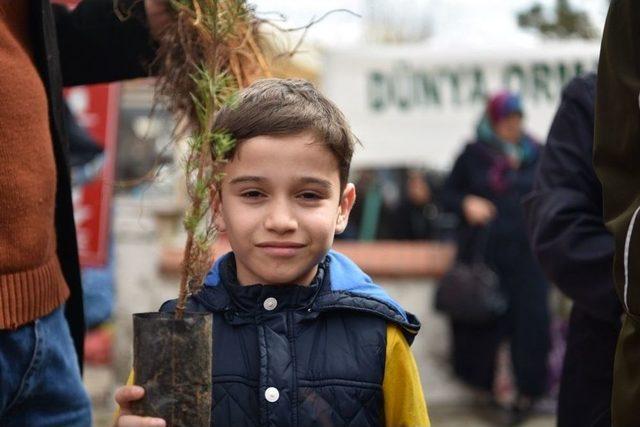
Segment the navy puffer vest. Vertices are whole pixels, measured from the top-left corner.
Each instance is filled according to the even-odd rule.
[[[382,385],[385,363],[387,322],[392,322],[401,326],[410,342],[420,327],[418,320],[403,311],[359,270],[351,272],[344,271],[356,267],[341,255],[332,252],[321,265],[312,286],[239,286],[237,282],[233,255],[228,255],[218,262],[211,273],[218,278],[190,299],[187,310],[213,312],[213,395],[212,424],[216,426],[379,426],[384,424]],[[352,275],[356,284],[350,289],[332,290],[332,263],[339,263],[340,282],[345,280],[344,274]],[[169,301],[162,306],[161,311],[173,311],[176,301]]]

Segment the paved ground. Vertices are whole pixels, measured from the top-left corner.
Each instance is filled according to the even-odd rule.
[[[121,197],[116,200],[115,218],[117,278],[117,310],[115,314],[116,343],[114,364],[109,367],[87,367],[85,374],[87,386],[93,398],[95,410],[95,427],[105,427],[111,425],[114,406],[112,397],[116,386],[125,381],[131,364],[131,314],[135,312],[156,311],[161,302],[177,296],[177,281],[159,276],[157,267],[161,244],[170,244],[171,234],[157,233],[153,212],[165,206],[168,201],[147,196],[142,202],[138,199]],[[382,283],[391,295],[410,311],[414,312],[422,321],[423,329],[413,345],[413,350],[420,368],[422,380],[434,427],[492,427],[498,425],[487,413],[474,406],[473,393],[452,379],[446,363],[447,347],[447,329],[445,321],[432,311],[433,284],[427,281],[409,280],[405,281],[388,281]],[[550,427],[554,425],[553,416],[543,416],[530,420],[524,427]]]

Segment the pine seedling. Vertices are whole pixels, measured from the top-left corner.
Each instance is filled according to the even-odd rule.
[[[179,295],[175,318],[182,319],[188,296],[199,288],[210,265],[212,245],[217,237],[211,209],[212,200],[223,176],[219,170],[235,146],[234,138],[225,131],[213,129],[215,115],[221,107],[233,102],[239,90],[247,86],[257,77],[270,77],[269,66],[262,49],[264,42],[258,31],[258,26],[265,21],[256,17],[255,9],[243,0],[168,0],[169,7],[175,18],[160,36],[157,58],[152,65],[157,71],[156,99],[177,117],[180,128],[174,136],[188,135],[184,167],[189,206],[182,221],[187,234],[181,272]]]

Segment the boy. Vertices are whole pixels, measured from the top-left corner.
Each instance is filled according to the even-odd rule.
[[[224,177],[213,206],[218,230],[226,233],[233,251],[217,261],[207,276],[202,290],[190,298],[188,310],[213,312],[214,342],[212,425],[287,425],[430,426],[418,373],[409,345],[421,325],[347,258],[330,250],[335,234],[344,231],[355,199],[355,187],[347,181],[355,141],[341,112],[309,83],[299,80],[266,79],[257,82],[242,92],[236,105],[219,111],[214,128],[228,130],[238,143],[224,167]],[[131,416],[128,403],[142,397],[145,391],[139,386],[124,386],[115,394],[122,411],[117,426],[164,425],[163,420]],[[176,301],[169,301],[160,310],[172,312]]]

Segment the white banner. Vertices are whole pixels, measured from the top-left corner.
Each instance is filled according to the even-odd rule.
[[[326,51],[324,57],[321,83],[322,91],[341,108],[364,146],[357,148],[354,160],[354,166],[426,166],[442,169],[449,167],[465,143],[473,139],[477,122],[484,109],[487,94],[506,88],[522,94],[525,112],[525,127],[534,137],[543,142],[558,104],[562,87],[575,75],[596,70],[599,43],[566,42],[542,44],[535,48],[514,49],[510,48],[466,51],[462,49],[454,50],[431,49],[427,46],[366,46],[360,49]]]

